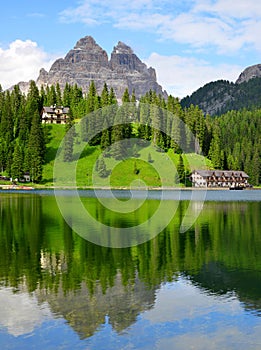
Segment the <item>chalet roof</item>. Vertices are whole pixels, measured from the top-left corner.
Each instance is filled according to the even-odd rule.
[[[43,108],[43,112],[50,113],[56,113],[56,110],[61,110],[63,114],[65,114],[69,113],[69,107],[58,106],[54,105],[55,106],[44,106]]]
[[[220,177],[225,176],[226,178],[230,177],[234,177],[236,178],[240,177],[245,178],[249,178],[249,177],[244,171],[226,170],[194,170],[194,172],[193,173],[201,175],[203,178],[215,176],[216,177]]]

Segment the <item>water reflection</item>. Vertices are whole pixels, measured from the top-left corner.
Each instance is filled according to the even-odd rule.
[[[54,196],[24,195],[2,195],[0,199],[0,307],[1,311],[0,324],[12,335],[17,336],[31,332],[49,319],[62,318],[81,339],[90,339],[97,349],[99,343],[110,327],[110,332],[132,336],[137,347],[137,340],[134,334],[136,327],[140,327],[138,331],[144,335],[143,347],[158,341],[164,349],[170,348],[171,339],[175,336],[176,349],[186,349],[178,345],[182,343],[191,346],[193,337],[199,336],[205,347],[208,342],[206,334],[213,334],[218,320],[225,320],[220,329],[226,333],[218,343],[224,346],[224,339],[228,336],[226,322],[237,323],[236,328],[230,329],[232,337],[243,334],[236,318],[248,319],[244,312],[260,316],[261,312],[261,269],[260,202],[206,202],[203,210],[194,227],[185,233],[179,233],[179,229],[188,205],[187,201],[179,202],[175,216],[163,232],[150,241],[132,248],[116,249],[98,246],[84,240],[72,231],[60,214]],[[149,203],[142,206],[137,214],[129,219],[133,222],[144,221],[158,204],[156,199],[151,199]],[[93,215],[104,218],[104,207],[94,198],[85,197],[84,201]],[[121,222],[114,212],[108,220]],[[189,208],[197,211],[197,201]],[[250,319],[258,330],[258,320]],[[191,329],[190,340],[184,338]],[[160,339],[156,339],[152,334],[154,330]],[[260,342],[260,337],[255,342]]]
[[[26,290],[23,292],[18,292],[14,293],[13,289],[5,288],[0,290],[0,303],[1,307],[0,320],[0,325],[7,329],[8,333],[17,337],[21,335],[27,334],[32,332],[36,328],[34,327],[40,326],[45,319],[51,318],[51,313],[50,308],[48,304],[44,302],[39,305],[38,298],[37,294],[29,295]],[[19,288],[22,289],[22,286]]]

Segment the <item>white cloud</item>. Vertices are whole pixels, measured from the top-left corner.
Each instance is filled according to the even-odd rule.
[[[8,288],[0,290],[0,307],[1,311],[0,316],[0,325],[6,328],[9,334],[16,336],[18,336],[29,333],[31,332],[47,318],[51,317],[51,313],[49,308],[46,304],[38,305],[38,302],[35,296],[30,296],[26,293],[20,293],[14,294],[11,289]]]
[[[42,49],[38,47],[37,43],[30,40],[23,41],[21,40],[16,40],[9,44],[8,48],[0,48],[0,83],[4,89],[9,87],[21,81],[28,81],[31,79],[36,79],[38,76],[40,68],[48,69],[53,62],[53,58],[49,55]]]
[[[154,0],[133,0],[127,4],[119,0],[81,0],[78,6],[68,8],[64,10],[60,13],[60,20],[63,22],[82,22],[88,25],[100,24],[106,22],[116,21],[128,14],[134,13],[145,12],[154,10],[158,9],[158,5],[155,5],[156,1]]]
[[[210,332],[206,335],[204,332],[190,333],[170,338],[164,338],[158,341],[158,349],[171,350],[181,350],[188,349],[199,350],[206,349],[210,350],[231,349],[235,349],[240,350],[249,349],[256,350],[260,349],[260,340],[261,342],[260,334],[254,329],[252,334],[242,332],[242,331],[232,325],[225,325],[223,326],[219,326],[215,332]],[[260,326],[258,330],[260,333]]]
[[[219,298],[215,296],[206,294],[196,287],[191,284],[191,283],[181,279],[169,288],[167,286],[163,286],[158,292],[154,308],[143,313],[143,318],[150,321],[151,324],[170,322],[180,322],[184,319],[191,319],[203,317],[208,317],[209,313],[213,313],[217,312],[226,315],[240,316],[242,312],[242,307],[237,299],[233,295],[229,296],[228,295],[223,298]]]
[[[211,63],[191,57],[171,56],[164,56],[156,53],[152,53],[149,58],[145,60],[146,64],[156,69],[157,75],[157,80],[163,87],[169,93],[176,97],[180,97],[181,98],[192,94],[193,92],[207,83],[221,79],[225,80],[234,81],[236,80],[243,69],[243,67],[237,65],[223,64],[218,64],[214,65]]]
[[[72,23],[81,22],[88,25],[97,25],[99,22],[94,17],[93,9],[91,7],[88,2],[84,2],[84,3],[75,8],[70,7],[66,9],[60,13],[60,21],[63,22],[68,23]]]
[[[257,18],[261,16],[261,6],[259,1],[253,0],[237,0],[236,5],[234,0],[197,0],[194,9],[195,14],[199,12],[211,13],[215,14],[219,16],[231,18],[244,18],[255,17]]]
[[[144,312],[142,317],[153,325],[157,324],[163,327],[166,322],[176,323],[177,326],[182,332],[173,337],[169,331],[169,336],[163,336],[157,340],[157,349],[172,350],[194,349],[195,350],[207,349],[211,350],[226,349],[235,349],[239,350],[250,349],[260,349],[261,341],[261,325],[251,326],[244,318],[244,311],[240,302],[234,294],[228,295],[221,297],[205,293],[201,290],[187,281],[180,279],[177,283],[170,286],[163,286],[158,293],[154,308]],[[189,319],[194,327],[183,327],[183,321],[189,324]],[[235,322],[230,321],[230,324],[225,320],[233,316]],[[214,316],[223,314],[223,318]],[[172,329],[175,330],[175,324]]]
[[[253,46],[256,50],[261,50],[261,40],[257,26],[260,30],[261,3],[254,0],[240,0],[236,2],[236,6],[234,0],[198,0],[195,6],[191,8],[188,14],[182,13],[171,21],[171,24],[167,27],[169,35],[173,39],[181,42],[203,47],[209,45],[217,48],[218,52],[223,54],[236,52],[248,45]],[[165,29],[163,35],[168,35]]]
[[[191,13],[186,14],[182,14],[173,19],[165,22],[164,25],[159,28],[159,33],[165,38],[170,39],[183,44],[188,44],[192,47],[201,48],[212,47],[216,47],[219,53],[228,53],[237,51],[242,47],[243,43],[242,36],[240,36],[234,28],[234,24],[227,23],[221,19],[217,18],[199,16],[195,16]]]
[[[261,38],[257,29],[261,26],[260,15],[261,17],[261,3],[255,0],[238,0],[235,5],[235,0],[200,0],[187,2],[185,8],[178,2],[173,5],[173,1],[169,0],[162,1],[160,5],[156,1],[150,0],[134,0],[127,5],[119,0],[108,1],[104,0],[99,1],[95,0],[83,0],[77,7],[64,10],[60,15],[61,21],[74,22],[82,22],[89,25],[96,25],[108,22],[118,28],[149,31],[157,34],[160,39],[170,39],[176,42],[189,45],[192,47],[205,48],[213,47],[217,49],[218,53],[227,54],[233,53],[250,45],[256,49],[261,51]]]

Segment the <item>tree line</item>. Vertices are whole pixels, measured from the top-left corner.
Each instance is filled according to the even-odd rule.
[[[136,103],[135,90],[130,94],[127,88],[124,92],[119,105],[113,89],[104,84],[102,92],[98,93],[94,82],[91,82],[87,94],[83,93],[82,89],[76,85],[66,84],[62,92],[59,84],[38,88],[35,82],[31,80],[28,95],[22,93],[17,85],[12,91],[0,89],[0,173],[4,172],[13,178],[21,178],[25,172],[29,173],[32,179],[36,182],[42,181],[42,173],[48,140],[48,129],[41,122],[41,111],[43,106],[62,105],[70,108],[71,117],[67,126],[67,131],[73,124],[73,119],[79,119],[87,115],[82,124],[81,136],[82,140],[87,141],[92,145],[99,146],[106,153],[109,149],[108,155],[120,160],[126,150],[120,140],[135,137],[152,142],[159,151],[163,152],[170,149],[179,154],[193,149],[197,153],[201,153],[211,159],[213,166],[218,169],[243,170],[249,174],[251,183],[257,186],[260,182],[261,168],[260,160],[261,148],[260,137],[261,129],[260,117],[261,109],[251,110],[230,111],[223,115],[215,117],[205,116],[201,109],[197,106],[192,105],[182,108],[179,99],[170,95],[167,99],[150,90]],[[97,116],[94,112],[109,106],[113,108],[112,125],[107,115],[102,118],[103,130],[90,140],[91,131],[96,128]],[[64,161],[72,161],[73,143],[73,137],[65,139]],[[197,138],[199,145],[196,145],[184,125],[186,125]],[[133,115],[139,123],[133,123],[131,119],[126,120],[126,107],[128,116]],[[168,118],[168,114],[175,115],[174,119]]]

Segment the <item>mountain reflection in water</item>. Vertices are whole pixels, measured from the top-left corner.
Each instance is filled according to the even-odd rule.
[[[261,237],[260,233],[261,221],[261,203],[257,201],[253,202],[229,202],[207,201],[201,214],[194,226],[188,232],[180,233],[179,228],[189,201],[180,201],[173,219],[163,231],[150,241],[134,247],[118,249],[98,246],[85,240],[72,231],[62,217],[53,196],[29,194],[25,195],[9,195],[1,194],[0,209],[1,214],[0,231],[0,296],[8,294],[8,298],[0,298],[0,305],[6,302],[14,303],[9,291],[18,297],[29,298],[34,306],[34,310],[44,310],[30,313],[35,316],[35,325],[40,324],[37,319],[63,318],[81,339],[92,338],[107,322],[119,335],[136,324],[143,313],[149,319],[157,309],[161,294],[166,286],[175,289],[181,283],[188,283],[190,287],[196,288],[204,295],[220,298],[236,298],[246,311],[258,317],[261,313]],[[149,205],[143,205],[131,220],[137,222],[144,221],[158,205],[157,199],[150,199]],[[96,198],[84,197],[83,202],[93,215],[101,218],[105,209]],[[32,332],[31,323],[23,328],[15,330],[15,325],[11,325],[6,316],[0,318],[0,324],[15,336]],[[112,213],[111,221],[121,223],[116,213]]]

